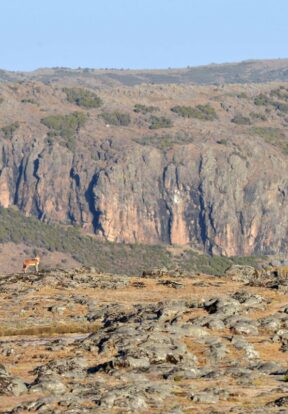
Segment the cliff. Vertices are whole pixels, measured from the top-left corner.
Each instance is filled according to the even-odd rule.
[[[94,89],[105,104],[100,108],[84,109],[68,101],[63,89],[66,84],[58,83],[47,85],[40,82],[28,81],[1,85],[0,127],[0,202],[5,208],[15,205],[28,215],[36,215],[41,221],[79,224],[83,229],[109,241],[153,244],[162,242],[183,245],[188,244],[212,253],[227,255],[241,255],[283,253],[287,252],[288,185],[286,145],[287,118],[276,106],[274,97],[266,106],[256,106],[255,99],[260,96],[275,96],[274,90],[278,91],[278,98],[285,106],[285,87],[278,84],[269,84],[257,86],[242,85],[219,87],[204,87],[169,85]],[[78,111],[88,117],[84,126],[78,127],[71,135],[48,128],[42,120],[49,115],[74,113]],[[172,119],[173,127],[152,131],[147,115],[137,114],[133,108],[139,102],[146,105],[151,104],[158,106],[158,113]],[[216,112],[215,120],[180,117],[170,110],[176,104],[195,106],[208,103]],[[108,124],[103,119],[103,111],[126,110],[131,119],[128,126]],[[233,122],[238,114],[249,115],[249,122]]]

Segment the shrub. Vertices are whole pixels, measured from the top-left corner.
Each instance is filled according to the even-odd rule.
[[[22,99],[21,102],[22,103],[34,104],[38,105],[36,101],[33,99],[29,99],[31,98],[27,99]]]
[[[69,137],[79,131],[80,127],[84,126],[86,121],[87,117],[84,113],[80,112],[75,112],[68,115],[52,115],[42,119],[41,122],[47,127],[58,135],[64,137]]]
[[[65,139],[63,141],[59,141],[60,144],[65,146],[74,152],[76,144],[75,137],[79,130],[85,123],[87,119],[87,115],[81,112],[75,112],[68,115],[52,115],[42,119],[41,123],[50,129],[47,135],[50,140],[54,137],[59,136]]]
[[[137,103],[134,107],[134,112],[144,114],[144,115],[148,113],[152,113],[161,110],[157,107],[153,106],[149,106],[138,104]]]
[[[287,140],[286,136],[284,132],[281,128],[265,127],[254,127],[249,130],[252,135],[256,135],[264,139],[264,141],[277,147],[281,150],[283,154],[288,155],[288,149]]]
[[[254,112],[250,112],[250,114],[249,114],[252,119],[262,121],[266,121],[267,119],[267,117],[263,114]]]
[[[130,124],[131,120],[130,115],[127,113],[123,113],[116,111],[112,112],[103,112],[101,115],[101,116],[106,123],[109,124],[116,126],[127,126]]]
[[[217,115],[214,109],[208,104],[204,105],[197,105],[196,107],[186,106],[176,106],[171,108],[171,111],[185,118],[194,118],[203,120],[210,121],[217,119]]]
[[[271,90],[270,95],[271,96],[279,98],[277,99],[288,100],[288,89],[283,86],[280,86],[279,88]]]
[[[236,98],[243,99],[248,99],[248,95],[244,92],[242,92],[236,96],[238,97]]]
[[[254,104],[258,106],[267,106],[274,102],[270,99],[270,97],[262,93],[260,94],[254,98]]]
[[[152,116],[150,118],[150,124],[149,129],[156,129],[165,128],[169,128],[173,126],[172,120],[163,116],[160,117]]]
[[[20,127],[20,124],[17,122],[15,122],[11,124],[3,127],[1,129],[2,134],[5,139],[12,139],[16,130]]]
[[[216,143],[222,145],[228,145],[228,141],[225,139],[219,139],[221,140],[217,140]]]
[[[231,122],[239,125],[250,125],[251,123],[251,122],[250,118],[244,116],[240,114],[238,114],[234,116],[231,120]]]
[[[273,104],[272,104],[275,109],[279,111],[284,113],[288,113],[288,104],[280,102],[273,102]]]
[[[136,142],[142,145],[149,145],[157,148],[161,150],[166,150],[173,147],[175,144],[182,145],[188,144],[192,142],[193,142],[193,137],[190,135],[183,133],[178,133],[174,135],[167,134],[163,135],[152,135],[144,136],[136,140]]]
[[[261,137],[267,141],[268,142],[269,142],[282,138],[286,137],[285,136],[283,132],[280,128],[266,127],[254,127],[250,129],[250,131],[253,135],[257,135]]]
[[[68,102],[73,103],[81,107],[88,108],[96,108],[100,107],[103,103],[100,97],[99,97],[94,93],[88,90],[83,89],[79,88],[64,88],[63,90],[66,94]]]

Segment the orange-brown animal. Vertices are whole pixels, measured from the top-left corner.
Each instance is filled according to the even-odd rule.
[[[23,263],[23,269],[25,274],[29,267],[35,267],[36,271],[37,272],[38,272],[38,268],[40,261],[40,257],[38,256],[34,257],[36,258],[29,259],[25,259]]]

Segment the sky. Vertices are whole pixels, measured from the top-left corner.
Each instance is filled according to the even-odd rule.
[[[163,68],[173,68],[256,59],[288,58],[288,0],[282,0],[0,0],[0,68],[15,71],[29,71],[45,67],[150,69]]]

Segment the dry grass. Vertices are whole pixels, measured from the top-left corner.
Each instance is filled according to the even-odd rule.
[[[92,323],[84,322],[74,323],[60,322],[58,323],[54,322],[53,324],[47,325],[43,325],[31,326],[23,328],[0,327],[0,337],[17,336],[38,336],[42,337],[45,336],[49,336],[63,334],[86,333],[91,333],[96,332],[99,328],[99,323]]]

